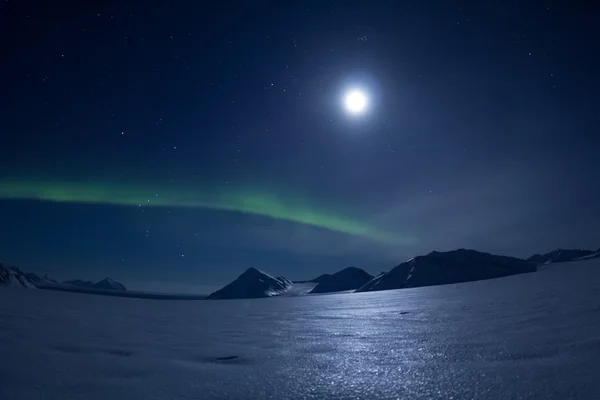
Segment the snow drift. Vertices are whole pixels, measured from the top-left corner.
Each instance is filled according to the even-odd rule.
[[[232,299],[255,298],[259,298],[275,296],[287,291],[293,285],[290,281],[282,277],[275,278],[255,268],[250,267],[235,280],[221,289],[209,295],[207,299]]]
[[[465,249],[460,249],[455,251],[443,252],[433,252],[424,256],[419,256],[401,264],[390,271],[373,279],[357,290],[357,292],[363,292],[407,288],[448,284],[489,279],[536,271],[536,267],[530,262],[516,258],[496,255]]]
[[[374,277],[362,269],[355,267],[348,267],[332,275],[328,275],[319,277],[320,281],[314,289],[309,293],[324,293],[335,292],[358,289],[374,278]]]

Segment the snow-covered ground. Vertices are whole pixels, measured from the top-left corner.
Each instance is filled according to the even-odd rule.
[[[0,288],[0,399],[14,399],[278,399],[369,398],[444,399],[600,399],[600,259],[553,265],[539,272],[491,280],[443,286],[365,293],[244,300],[192,301],[162,301],[99,296],[52,291]]]

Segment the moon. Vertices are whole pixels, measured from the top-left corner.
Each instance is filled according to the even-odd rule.
[[[344,97],[344,106],[347,112],[354,115],[358,115],[362,114],[366,111],[368,104],[368,98],[365,92],[355,89],[347,92]]]

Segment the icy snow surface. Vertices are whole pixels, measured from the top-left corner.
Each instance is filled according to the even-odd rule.
[[[0,399],[128,399],[348,399],[352,398],[461,399],[600,399],[600,259],[554,265],[539,272],[491,280],[443,286],[365,293],[241,300],[164,301],[109,297],[41,290],[33,291],[8,287],[0,288]]]

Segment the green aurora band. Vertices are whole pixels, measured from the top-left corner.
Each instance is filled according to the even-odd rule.
[[[195,191],[178,188],[162,189],[119,183],[108,183],[70,182],[50,180],[36,181],[17,180],[19,181],[0,181],[0,199],[33,200],[68,203],[102,204],[122,206],[149,207],[164,207],[218,210],[251,214],[323,228],[333,231],[366,238],[382,243],[409,246],[416,244],[417,238],[400,235],[388,232],[346,217],[315,210],[306,204],[292,201],[282,201],[279,196],[248,190],[238,189],[202,191]]]

